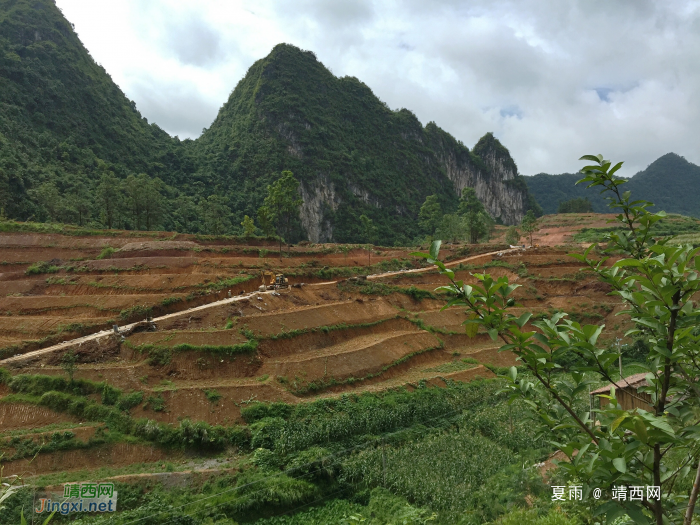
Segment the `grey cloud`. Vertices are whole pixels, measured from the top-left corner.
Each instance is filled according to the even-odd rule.
[[[135,3],[139,11],[135,25],[166,53],[177,58],[187,73],[167,78],[188,78],[194,64],[209,76],[243,72],[279,42],[289,42],[312,51],[337,75],[357,76],[392,108],[407,107],[424,123],[432,120],[471,147],[486,131],[493,131],[510,150],[523,173],[575,171],[580,154],[595,152],[627,161],[628,176],[670,150],[685,156],[691,162],[700,163],[697,123],[700,117],[700,3],[696,0],[616,0],[468,0],[316,0],[261,2],[254,5],[262,29],[251,46],[250,31],[239,34],[216,19],[222,5],[214,1],[155,0]],[[149,78],[127,92],[145,115],[173,133],[197,136],[202,128],[209,125],[226,96],[202,95],[189,85],[169,87]],[[234,77],[226,92],[236,86]]]
[[[283,18],[304,18],[315,21],[320,28],[325,30],[365,24],[371,21],[374,12],[374,8],[371,2],[363,0],[345,1],[311,0],[292,2],[283,0],[276,3],[277,10]]]
[[[167,47],[182,63],[201,67],[210,65],[217,62],[223,57],[222,38],[217,31],[200,18],[195,17],[190,19],[171,22],[166,29],[164,42]]]
[[[172,135],[178,135],[181,139],[198,137],[203,129],[209,126],[216,114],[221,103],[210,100],[203,96],[193,87],[185,85],[174,85],[160,82],[157,78],[142,78],[137,82],[133,83],[130,90],[133,94],[134,99],[138,101],[138,109],[151,123],[155,123]]]

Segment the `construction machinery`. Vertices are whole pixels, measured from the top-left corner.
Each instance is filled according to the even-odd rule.
[[[263,270],[261,273],[261,279],[262,283],[259,289],[260,291],[271,290],[276,290],[282,288],[288,288],[289,286],[288,278],[283,275],[285,274],[277,273],[267,270]]]

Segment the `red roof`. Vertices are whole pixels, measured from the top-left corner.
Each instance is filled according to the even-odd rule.
[[[647,372],[629,376],[617,382],[618,387],[624,388],[628,387],[637,388],[648,385],[646,378]],[[591,392],[591,395],[598,394],[604,394],[609,392],[614,385],[610,384],[607,386],[602,387]]]

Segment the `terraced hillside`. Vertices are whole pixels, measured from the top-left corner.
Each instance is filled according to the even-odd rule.
[[[0,425],[4,442],[5,475],[30,471],[34,475],[71,472],[79,479],[85,469],[109,468],[110,476],[126,476],[137,464],[148,473],[163,470],[166,461],[188,466],[205,461],[209,431],[233,441],[248,432],[243,412],[261,402],[295,404],[315,399],[421,385],[445,386],[448,382],[494,377],[493,368],[514,365],[514,356],[497,352],[497,345],[485,333],[468,338],[462,325],[466,314],[456,309],[441,311],[445,299],[434,294],[443,279],[404,249],[373,249],[369,268],[367,251],[360,247],[325,245],[296,246],[281,256],[262,239],[247,243],[234,239],[201,240],[191,236],[163,234],[140,236],[127,232],[86,236],[14,232],[0,235],[0,253],[4,271],[0,276],[3,367],[7,371],[0,386]],[[612,337],[624,330],[613,317],[617,307],[612,296],[566,254],[572,247],[544,247],[527,250],[504,250],[503,245],[449,245],[442,252],[462,280],[473,280],[472,271],[485,269],[495,275],[507,275],[518,284],[521,307],[538,313],[563,309],[585,322],[607,322]],[[276,291],[258,292],[260,269],[284,270],[293,286]],[[190,443],[206,444],[193,450],[164,446],[166,432],[191,432]],[[235,454],[216,469],[235,468]],[[29,463],[43,441],[40,454]]]

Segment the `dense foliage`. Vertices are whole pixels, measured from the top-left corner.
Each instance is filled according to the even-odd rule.
[[[619,188],[628,181],[615,176],[623,162],[614,165],[600,155],[587,155],[580,159],[592,162],[583,168],[581,181],[610,195],[619,228],[608,233],[606,253],[617,255],[609,266],[606,258],[590,258],[595,245],[590,245],[583,254],[570,254],[588,268],[622,301],[625,308],[617,315],[628,315],[634,327],[625,333],[648,341],[648,353],[643,363],[644,383],[630,385],[617,369],[618,355],[598,342],[606,325],[582,325],[561,312],[530,323],[532,312],[514,315],[507,310],[516,305],[512,295],[516,288],[506,276],[495,279],[488,274],[474,274],[479,283],[473,286],[455,279],[455,273],[438,260],[439,240],[431,245],[430,253],[420,255],[437,265],[451,283],[440,290],[453,296],[448,305],[464,307],[473,314],[467,322],[483,326],[493,339],[506,343],[500,349],[514,352],[530,374],[522,379],[514,366],[509,373],[511,399],[525,400],[535,408],[553,442],[570,460],[559,465],[567,482],[580,487],[590,518],[606,515],[608,524],[620,516],[628,516],[635,524],[695,523],[700,487],[697,417],[700,399],[698,387],[700,335],[697,327],[700,314],[693,299],[700,290],[698,248],[654,238],[651,227],[666,217],[665,212],[650,213],[651,201],[632,199],[631,192]],[[601,403],[581,409],[580,396],[599,380],[609,382],[607,393],[595,392]],[[593,490],[602,490],[604,497],[589,498]],[[633,405],[615,392],[623,392],[634,400]],[[562,373],[564,361],[569,373]]]
[[[109,431],[87,444],[71,439],[56,440],[56,449],[83,448],[121,439],[136,439],[164,447],[216,452],[232,445],[249,458],[241,463],[241,471],[231,476],[220,476],[203,487],[183,491],[124,485],[119,486],[120,512],[106,521],[116,525],[149,516],[149,523],[245,523],[265,517],[272,523],[353,523],[352,516],[370,523],[445,523],[482,524],[541,497],[539,512],[547,515],[548,493],[534,464],[547,456],[549,448],[537,433],[525,403],[506,404],[501,383],[491,380],[449,384],[443,389],[420,384],[412,391],[401,389],[379,393],[350,394],[303,404],[251,403],[241,411],[248,427],[222,427],[184,421],[172,426],[132,417],[130,410],[142,401],[141,392],[127,394],[101,383],[38,375],[4,376],[13,393],[7,401],[38,404],[79,416],[88,421],[108,423]],[[0,522],[11,522],[27,499],[19,497],[4,511],[0,511]],[[83,523],[103,523],[106,516],[82,517]],[[33,443],[22,444],[25,457],[38,447]],[[299,518],[284,517],[301,510]],[[66,519],[57,515],[57,524]]]
[[[558,208],[557,213],[588,213],[593,212],[593,208],[590,201],[587,196],[586,198],[575,198],[568,201],[560,202]]]
[[[130,229],[161,229],[198,233],[241,233],[244,216],[256,217],[265,197],[265,188],[279,178],[282,171],[291,170],[301,183],[301,196],[307,201],[322,186],[331,200],[315,211],[322,215],[320,239],[347,242],[364,241],[358,218],[365,214],[377,226],[377,240],[383,244],[410,241],[419,233],[418,211],[426,196],[436,194],[446,212],[456,209],[458,196],[444,169],[448,161],[488,179],[495,175],[481,157],[495,158],[514,174],[518,171],[507,150],[489,133],[472,151],[431,122],[425,128],[409,110],[391,110],[356,78],[337,78],[310,53],[288,45],[277,45],[267,57],[254,63],[232,93],[211,127],[196,141],[174,139],[154,124],[149,124],[82,46],[74,29],[51,0],[0,0],[0,213],[14,219],[62,222]],[[520,176],[507,183],[534,207]],[[296,223],[297,238],[307,233]]]
[[[632,192],[636,198],[653,201],[657,208],[672,213],[700,217],[700,194],[697,190],[700,179],[700,167],[687,161],[682,157],[673,153],[668,153],[655,161],[644,170],[639,172],[628,180],[626,188]],[[523,177],[527,184],[531,193],[547,214],[557,213],[560,203],[574,199],[589,198],[593,212],[604,213],[608,211],[608,201],[603,194],[586,190],[583,186],[574,184],[580,179],[580,174],[571,174],[551,175],[542,173],[531,177]]]

